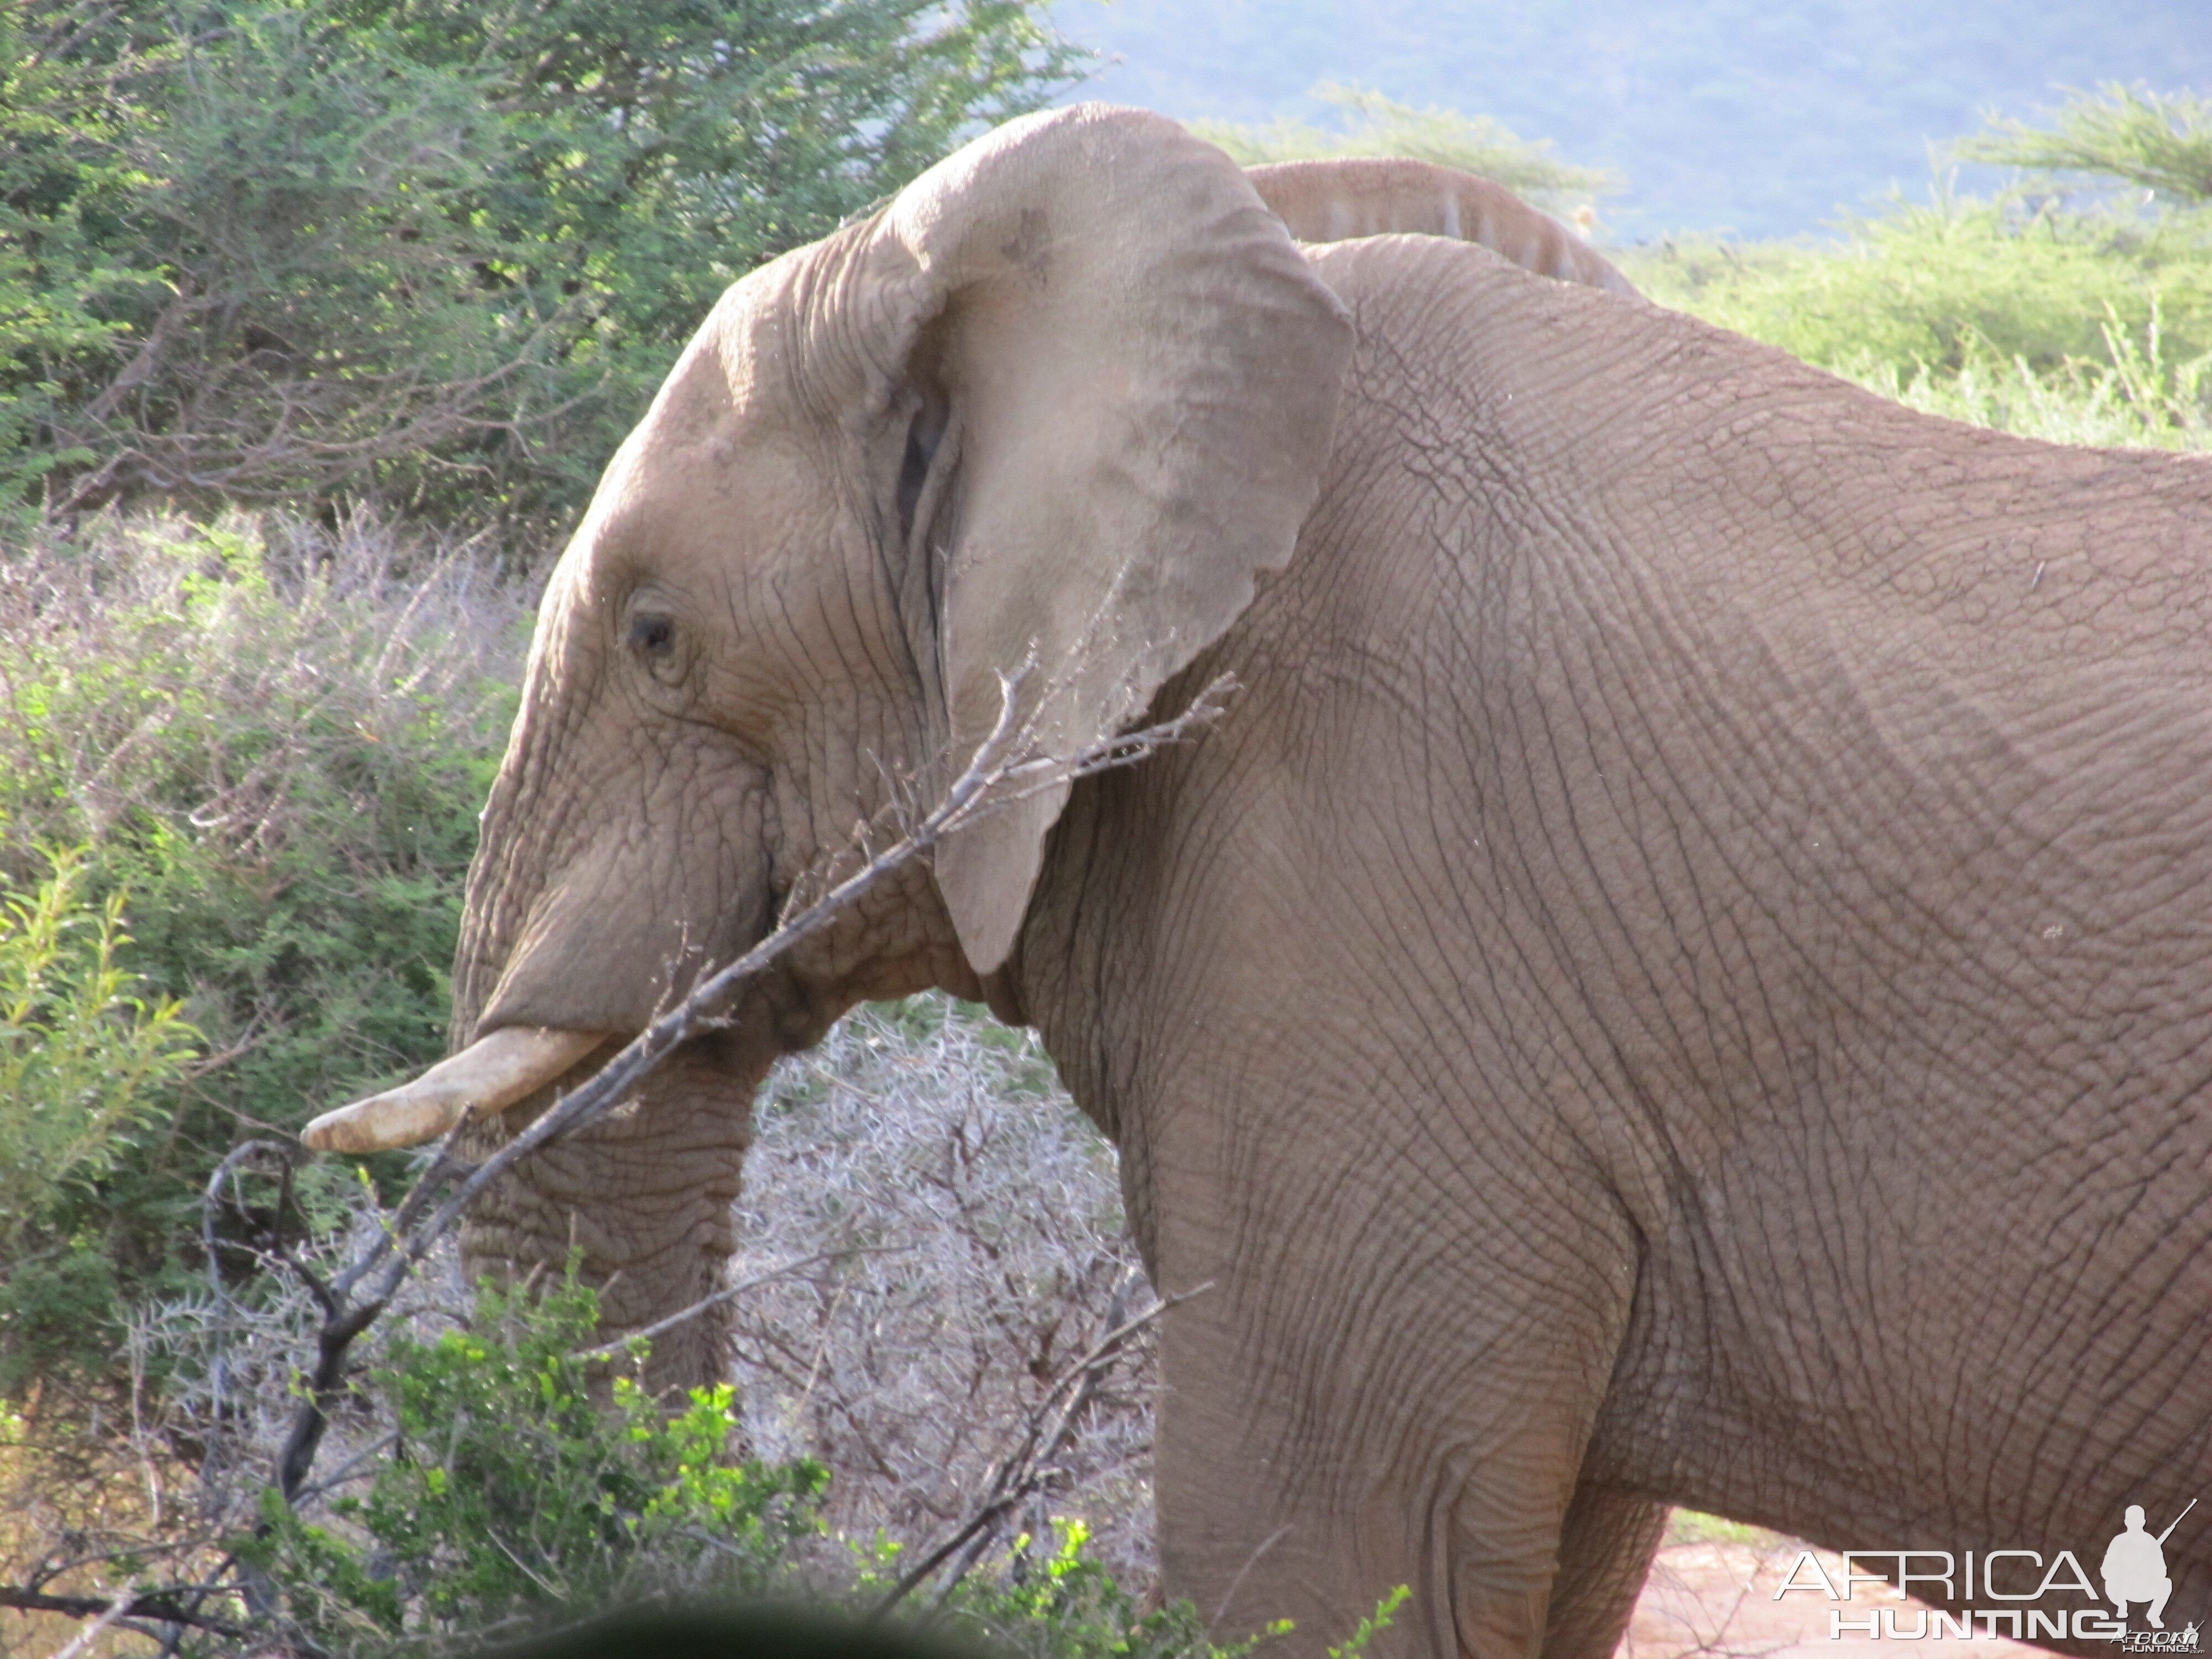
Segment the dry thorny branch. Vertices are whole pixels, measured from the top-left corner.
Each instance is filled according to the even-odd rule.
[[[1132,1317],[1121,1319],[1057,1377],[1032,1411],[1015,1445],[997,1463],[984,1492],[959,1527],[905,1574],[877,1605],[877,1617],[890,1610],[950,1562],[939,1592],[939,1605],[980,1559],[1021,1505],[1044,1490],[1061,1472],[1055,1467],[1127,1347],[1170,1308],[1211,1287],[1204,1286],[1157,1303]],[[1119,1314],[1133,1273],[1116,1286],[1113,1306]]]
[[[1144,1275],[1124,1219],[1113,1151],[1066,1095],[1034,1036],[987,1024],[934,997],[856,1010],[815,1049],[786,1060],[769,1077],[755,1107],[733,1273],[751,1275],[801,1251],[835,1253],[830,1267],[767,1285],[735,1308],[733,1370],[750,1444],[770,1462],[808,1457],[837,1472],[823,1500],[823,1518],[838,1534],[901,1540],[914,1560],[963,1527],[993,1487],[997,1469],[1079,1356],[1127,1318]],[[1156,1571],[1149,1501],[1153,1346],[1149,1328],[1121,1349],[1112,1375],[1092,1394],[1018,1529],[1042,1539],[1048,1518],[1082,1523],[1088,1551],[1124,1585],[1145,1585]],[[897,1252],[850,1249],[896,1242]]]
[[[370,1229],[334,1272],[319,1268],[308,1253],[271,1237],[266,1250],[304,1289],[319,1316],[313,1370],[297,1391],[273,1481],[288,1504],[307,1501],[333,1488],[382,1443],[352,1449],[344,1467],[317,1481],[316,1465],[334,1406],[347,1385],[352,1346],[392,1305],[411,1275],[450,1236],[474,1196],[536,1150],[604,1116],[684,1042],[725,1025],[738,994],[788,950],[820,932],[867,893],[983,816],[1074,780],[1139,760],[1166,744],[1188,740],[1218,717],[1234,686],[1226,677],[1206,686],[1182,714],[1148,727],[1106,738],[1066,757],[1044,754],[1017,714],[1029,670],[1001,679],[1002,710],[992,732],[935,805],[918,817],[898,790],[889,814],[899,835],[881,845],[866,828],[842,860],[860,866],[805,903],[802,893],[769,938],[706,979],[605,1065],[481,1164],[470,1165],[454,1155],[458,1133],[447,1136],[399,1206]],[[980,1498],[964,1504],[945,1543],[931,1552],[886,1601],[887,1607],[950,1564],[947,1585],[970,1569],[1024,1504],[1065,1480],[1061,1465],[1117,1363],[1127,1358],[1164,1304],[1127,1317],[1125,1303],[1137,1279],[1132,1263],[1115,1261],[1110,1329],[1054,1376],[1030,1410],[1014,1446],[994,1462]],[[221,1579],[222,1569],[208,1583],[125,1598],[38,1597],[38,1606],[113,1622],[225,1629],[199,1610]],[[212,1233],[225,1194],[243,1207],[240,1182],[249,1166],[272,1165],[280,1182],[277,1213],[289,1202],[296,1146],[258,1139],[234,1148],[208,1182],[203,1211],[216,1310],[225,1301]],[[747,1276],[653,1327],[653,1334],[721,1302],[828,1261],[887,1251],[850,1241]],[[218,1399],[227,1391],[219,1347],[208,1381]]]

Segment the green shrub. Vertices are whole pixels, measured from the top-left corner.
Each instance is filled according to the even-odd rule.
[[[48,850],[51,875],[29,895],[14,893],[0,884],[0,1260],[17,1255],[26,1231],[46,1215],[68,1184],[95,1179],[112,1167],[137,1127],[161,1110],[166,1087],[178,1080],[193,1054],[198,1032],[181,1018],[181,1004],[173,997],[149,1003],[132,994],[139,978],[118,965],[117,952],[130,939],[124,926],[125,895],[117,890],[97,906],[85,898],[82,850]]]
[[[356,1429],[390,1427],[391,1444],[316,1522],[266,1495],[257,1533],[235,1546],[274,1608],[256,1639],[327,1654],[437,1650],[492,1631],[557,1622],[634,1600],[672,1595],[813,1600],[862,1612],[879,1606],[897,1577],[902,1552],[890,1544],[842,1545],[829,1537],[817,1510],[830,1474],[810,1460],[775,1466],[747,1458],[730,1388],[696,1390],[672,1414],[630,1379],[647,1346],[634,1340],[610,1368],[592,1347],[598,1309],[592,1291],[570,1279],[537,1298],[481,1289],[474,1328],[430,1340],[388,1336],[354,1413]],[[1148,1610],[1090,1554],[1080,1522],[1053,1522],[1048,1538],[1017,1540],[1009,1561],[969,1574],[942,1594],[916,1594],[892,1616],[922,1620],[1034,1659],[1244,1659],[1270,1635],[1219,1647],[1188,1602]],[[1400,1590],[1338,1651],[1352,1659],[1404,1597]]]
[[[1010,1570],[963,1580],[945,1596],[939,1616],[955,1629],[988,1644],[990,1649],[1032,1659],[1244,1659],[1293,1628],[1292,1620],[1279,1620],[1249,1638],[1221,1645],[1211,1640],[1197,1607],[1185,1601],[1148,1610],[1089,1553],[1089,1534],[1080,1522],[1054,1522],[1048,1538],[1018,1537]],[[1366,1645],[1364,1634],[1342,1658],[1353,1659]],[[875,1580],[863,1579],[863,1589],[876,1589]]]
[[[2128,193],[2068,191],[2035,175],[1992,201],[1959,196],[1940,186],[1926,206],[1898,201],[1886,215],[1846,222],[1840,246],[1686,240],[1623,252],[1620,262],[1651,297],[1766,342],[1925,410],[2063,441],[2204,447],[2208,414],[2206,371],[2212,363],[2212,216],[2199,175],[2212,134],[2212,105],[2112,88],[2069,101],[2045,131],[2004,122],[1960,149],[1972,159],[2081,172],[2130,185]],[[2148,181],[2165,192],[2147,201],[2135,187]]]
[[[112,1273],[104,1255],[82,1247],[64,1224],[118,1163],[141,1148],[143,1133],[164,1121],[199,1036],[173,998],[142,998],[139,978],[119,966],[118,953],[128,942],[120,890],[96,902],[86,893],[87,870],[82,850],[46,850],[49,874],[28,892],[15,891],[0,874],[0,1389],[12,1389],[76,1343],[87,1310],[112,1302]]]
[[[368,1384],[398,1437],[361,1493],[334,1501],[335,1526],[307,1524],[271,1492],[263,1505],[264,1530],[240,1548],[279,1595],[290,1637],[323,1652],[379,1650],[399,1636],[469,1635],[569,1607],[594,1608],[650,1593],[702,1589],[755,1595],[789,1586],[793,1546],[822,1530],[811,1508],[828,1473],[811,1462],[772,1468],[742,1459],[730,1387],[694,1391],[685,1409],[669,1414],[629,1376],[617,1374],[594,1394],[593,1374],[606,1369],[581,1357],[594,1341],[596,1297],[572,1280],[534,1301],[480,1289],[476,1328],[428,1342],[394,1337]]]
[[[604,461],[721,287],[764,258],[815,237],[922,170],[974,128],[1042,104],[1079,59],[1047,31],[1028,0],[199,0],[173,8],[86,8],[68,0],[13,0],[0,21],[0,508],[46,500],[74,508],[134,496],[214,506],[371,500],[453,522],[497,517],[547,527],[581,503]]]
[[[1328,125],[1286,118],[1262,126],[1206,120],[1190,122],[1191,129],[1245,165],[1339,157],[1398,155],[1468,172],[1508,186],[1541,205],[1561,210],[1619,187],[1617,179],[1603,170],[1577,166],[1553,156],[1549,142],[1524,140],[1493,117],[1404,105],[1369,88],[1322,82],[1308,94],[1333,112]]]
[[[1623,260],[1650,296],[1755,337],[1924,411],[2053,441],[2203,449],[2212,439],[2212,238],[2199,243],[2195,219],[2177,219],[2130,243],[2102,216],[2016,223],[2001,204],[1966,201],[1928,210],[1901,209],[1891,218],[1856,228],[1850,246],[1828,252],[1805,247],[1677,245]]]
[[[1972,336],[1964,342],[1959,367],[1947,374],[1922,364],[1906,376],[1890,363],[1846,361],[1840,367],[1871,389],[1925,412],[2056,443],[2203,450],[2212,447],[2212,354],[2174,362],[2168,357],[2155,311],[2138,337],[2107,322],[2102,360],[2072,359],[2040,373],[2023,357],[2008,358]]]
[[[1907,377],[1919,368],[1955,374],[1978,348],[2047,373],[2075,361],[2106,361],[2106,327],[2139,336],[2157,316],[2169,355],[2183,361],[2212,350],[2212,238],[2194,218],[2139,222],[2104,213],[2029,212],[2020,204],[1943,197],[1927,207],[1899,204],[1887,216],[1850,223],[1841,248],[1682,241],[1628,259],[1631,274],[1650,296],[1828,367],[1884,365]]]
[[[285,1131],[367,1084],[416,1068],[443,1053],[450,963],[476,817],[504,740],[526,616],[518,599],[465,559],[419,555],[412,574],[372,525],[333,540],[292,526],[230,519],[206,527],[166,522],[94,526],[82,541],[50,540],[0,558],[0,878],[24,886],[41,868],[41,843],[82,846],[73,879],[90,903],[129,891],[133,938],[115,942],[116,963],[143,977],[147,998],[181,1000],[210,1054],[203,1073],[161,1094],[161,1109],[91,1178],[71,1182],[35,1227],[24,1252],[58,1271],[70,1255],[100,1254],[125,1295],[171,1289],[197,1253],[197,1194],[217,1158],[248,1135]],[[90,1298],[72,1322],[75,1358],[94,1366],[113,1347],[120,1312],[112,1297]],[[0,1384],[22,1369],[0,1323]],[[33,1293],[22,1272],[9,1272],[0,1300]],[[337,1176],[312,1168],[307,1198]]]
[[[79,394],[78,378],[127,351],[125,311],[159,276],[118,257],[112,245],[118,209],[142,181],[119,152],[123,110],[106,94],[100,70],[41,49],[54,21],[19,5],[0,5],[0,510],[38,495],[53,469],[82,466],[96,459],[94,450],[64,440],[47,422],[55,405]]]

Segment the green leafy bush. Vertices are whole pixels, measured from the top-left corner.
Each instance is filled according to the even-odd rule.
[[[74,507],[137,495],[204,505],[371,499],[453,521],[497,516],[544,526],[578,506],[605,457],[721,287],[765,258],[813,238],[929,165],[970,130],[1041,104],[1078,60],[1039,21],[1036,0],[199,0],[177,8],[84,8],[68,0],[15,0],[0,19],[0,506],[46,500]]]
[[[1926,410],[2060,441],[2206,447],[2208,368],[2212,368],[2212,216],[2196,181],[2212,123],[2203,101],[2110,88],[2074,99],[2045,131],[2005,122],[1960,149],[1974,159],[2081,172],[2132,185],[2156,179],[2166,200],[2063,189],[2038,174],[1993,201],[1937,190],[1925,206],[1898,201],[1885,216],[1846,222],[1841,246],[1683,240],[1616,256],[1650,296],[1764,341]]]
[[[0,884],[0,1259],[18,1254],[25,1231],[46,1214],[68,1184],[94,1179],[112,1166],[136,1127],[161,1110],[164,1089],[179,1079],[193,1054],[198,1032],[181,1018],[181,1003],[171,997],[149,1003],[132,994],[139,978],[118,965],[117,951],[128,941],[120,890],[95,905],[83,897],[83,852],[49,849],[50,876],[30,895],[15,894]]]
[[[822,1530],[811,1507],[829,1477],[821,1466],[804,1462],[773,1468],[743,1459],[729,1387],[693,1392],[685,1408],[670,1414],[634,1380],[583,1357],[593,1344],[597,1302],[589,1288],[569,1282],[534,1300],[480,1290],[476,1328],[427,1342],[395,1337],[369,1382],[397,1436],[361,1493],[334,1501],[335,1526],[307,1524],[271,1492],[263,1505],[263,1530],[240,1548],[280,1595],[290,1637],[323,1652],[378,1650],[397,1637],[471,1634],[569,1608],[594,1608],[649,1593],[705,1590],[757,1594],[789,1587],[793,1547]]]
[[[158,275],[118,256],[112,245],[118,209],[143,182],[120,152],[122,109],[106,94],[100,69],[43,49],[58,20],[11,3],[0,6],[0,509],[38,494],[51,471],[92,463],[95,453],[53,432],[47,417],[57,404],[82,392],[74,384],[92,365],[118,360],[130,325],[122,313]]]
[[[832,1540],[818,1513],[830,1473],[808,1459],[774,1466],[746,1456],[731,1389],[697,1389],[672,1413],[631,1380],[647,1346],[634,1340],[610,1361],[594,1344],[596,1297],[572,1279],[537,1297],[481,1289],[474,1328],[430,1340],[388,1336],[356,1410],[356,1432],[391,1428],[322,1521],[310,1521],[268,1493],[257,1533],[235,1546],[276,1609],[255,1639],[322,1653],[432,1652],[495,1630],[557,1624],[630,1601],[672,1596],[805,1599],[864,1612],[882,1607],[902,1564],[896,1544]],[[923,1620],[1008,1654],[1045,1659],[1244,1659],[1287,1622],[1243,1642],[1217,1646],[1189,1603],[1147,1609],[1093,1557],[1081,1522],[1053,1522],[1045,1537],[1017,1539],[1009,1558],[897,1606],[891,1617]],[[1336,1652],[1352,1659],[1404,1597],[1400,1590]]]
[[[162,1119],[195,1052],[198,1036],[174,998],[142,998],[139,978],[119,965],[118,952],[128,942],[120,890],[99,902],[86,894],[87,871],[82,850],[45,850],[50,873],[28,892],[15,891],[0,874],[0,1386],[16,1383],[71,1341],[86,1307],[112,1294],[106,1262],[55,1226],[117,1163],[139,1148],[138,1133]]]
[[[940,1615],[954,1628],[980,1639],[994,1650],[1038,1659],[1245,1659],[1295,1626],[1290,1620],[1276,1621],[1249,1638],[1224,1644],[1213,1643],[1194,1604],[1182,1601],[1148,1610],[1091,1555],[1088,1532],[1080,1522],[1054,1522],[1048,1537],[1016,1539],[1011,1571],[963,1580],[945,1596]],[[1342,1659],[1352,1659],[1366,1645],[1364,1635]],[[861,1587],[873,1589],[876,1581],[864,1578]]]
[[[526,617],[520,598],[467,559],[418,552],[410,571],[387,537],[366,522],[334,538],[297,526],[232,519],[206,527],[161,522],[92,526],[80,540],[52,538],[0,558],[0,878],[25,887],[42,867],[41,844],[80,846],[72,888],[95,907],[129,891],[133,938],[114,941],[115,965],[143,976],[146,998],[181,1000],[210,1052],[199,1076],[146,1095],[161,1103],[96,1174],[67,1184],[0,1273],[0,1387],[21,1379],[6,1308],[55,1297],[43,1277],[63,1273],[81,1290],[96,1255],[125,1295],[170,1288],[197,1253],[197,1193],[217,1158],[247,1134],[290,1129],[357,1086],[419,1066],[443,1053],[451,956],[477,811],[504,741]],[[114,1346],[120,1309],[112,1294],[79,1300],[67,1327],[75,1358],[97,1367]]]
[[[1408,106],[1368,88],[1323,82],[1308,94],[1333,111],[1333,125],[1320,125],[1286,118],[1261,126],[1204,120],[1191,122],[1192,130],[1245,165],[1346,156],[1401,156],[1469,172],[1503,184],[1547,208],[1565,209],[1619,186],[1606,171],[1569,164],[1552,155],[1550,142],[1524,140],[1492,116],[1467,116],[1453,110]]]
[[[2106,349],[2100,359],[2071,359],[2041,372],[2022,356],[2008,357],[1972,336],[1963,342],[1959,366],[1947,373],[1923,364],[1906,375],[1887,362],[1845,362],[1839,366],[1871,389],[1923,411],[2051,442],[2201,450],[2212,447],[2212,354],[2175,362],[2168,356],[2155,308],[2140,335],[2131,335],[2108,321],[2103,331]]]
[[[2138,337],[2158,317],[2168,355],[2183,362],[2212,350],[2212,235],[2193,218],[2140,221],[2102,212],[2075,213],[1962,198],[1942,198],[1925,207],[1900,204],[1888,216],[1851,223],[1842,248],[1679,242],[1627,260],[1632,275],[1650,295],[1826,367],[1957,373],[1977,349],[2024,361],[2039,373],[2106,357],[2107,325]]]

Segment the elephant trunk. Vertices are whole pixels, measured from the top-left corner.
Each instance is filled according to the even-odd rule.
[[[458,1155],[479,1164],[594,1071],[708,969],[736,956],[764,932],[774,910],[769,870],[750,854],[764,842],[765,776],[690,726],[640,736],[602,625],[609,602],[580,568],[599,532],[588,522],[546,596],[510,745],[484,811],[479,852],[470,875],[453,974],[453,1055],[409,1083],[317,1118],[306,1137],[315,1148],[349,1153],[410,1145],[459,1127]],[[784,1006],[763,993],[721,1030],[684,1045],[604,1118],[537,1149],[476,1195],[460,1227],[461,1271],[471,1282],[545,1285],[571,1271],[599,1296],[603,1333],[610,1338],[653,1325],[713,1296],[736,1244],[733,1213],[749,1134],[751,1094],[783,1048],[771,1018]],[[656,1392],[714,1382],[726,1369],[731,1310],[718,1304],[655,1338],[646,1382]],[[633,803],[662,834],[634,836],[626,819],[599,811],[610,802]]]
[[[653,1339],[645,1382],[656,1395],[710,1384],[727,1376],[735,1307],[708,1300],[724,1287],[726,1267],[738,1244],[736,1210],[750,1135],[751,1097],[768,1068],[764,1059],[732,1054],[732,1046],[711,1038],[678,1052],[640,1085],[623,1107],[580,1131],[542,1146],[478,1195],[464,1223],[460,1242],[464,1273],[508,1285],[557,1281],[569,1266],[599,1296],[602,1335],[611,1339],[656,1324],[691,1308],[697,1312]],[[498,1117],[471,1119],[460,1140],[462,1156],[477,1160],[494,1152],[560,1089],[575,1086],[609,1052],[603,1046],[569,1073]]]

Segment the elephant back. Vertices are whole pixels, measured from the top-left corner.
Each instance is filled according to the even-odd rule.
[[[1572,231],[1491,179],[1412,159],[1354,157],[1284,162],[1248,167],[1245,173],[1265,202],[1301,243],[1321,243],[1395,234],[1433,235],[1475,243],[1537,275],[1631,296],[1638,292],[1622,274]]]

